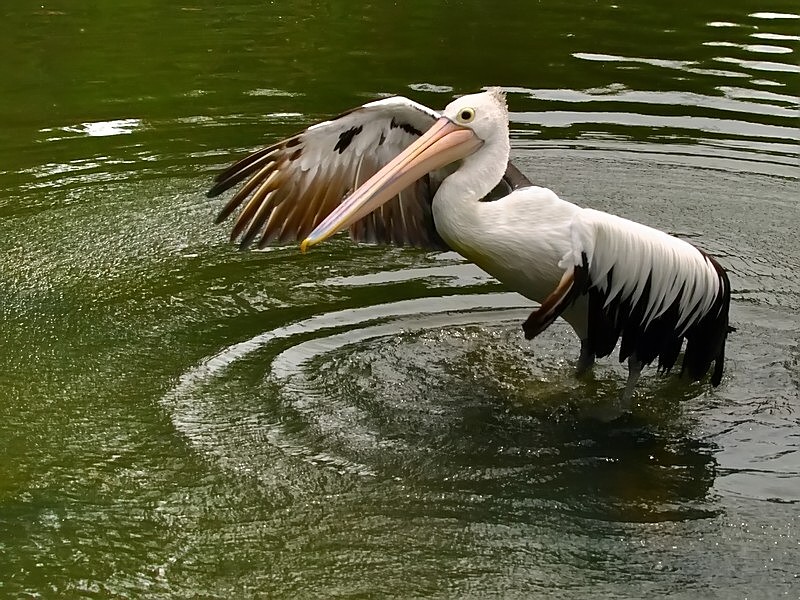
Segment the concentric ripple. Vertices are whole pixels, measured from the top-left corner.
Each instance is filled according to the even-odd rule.
[[[166,400],[170,404],[175,424],[195,446],[231,465],[258,465],[257,457],[230,454],[247,449],[239,443],[229,444],[230,439],[248,438],[267,443],[281,453],[331,465],[344,471],[372,474],[373,468],[351,459],[331,454],[331,448],[317,447],[322,438],[348,437],[341,445],[360,447],[381,446],[378,433],[366,427],[354,427],[360,407],[348,399],[346,384],[342,383],[330,398],[323,395],[325,383],[309,375],[309,366],[318,373],[334,370],[332,380],[345,378],[351,368],[351,384],[360,382],[355,371],[365,359],[364,349],[373,347],[376,341],[391,345],[411,335],[434,328],[474,326],[489,319],[519,318],[523,298],[513,294],[453,296],[396,302],[322,314],[259,334],[250,339],[230,346],[186,373]],[[344,360],[341,355],[352,346],[360,350]],[[389,380],[372,377],[371,386],[384,385]],[[279,394],[277,403],[270,401],[276,387]],[[373,349],[376,360],[381,360],[381,349]],[[405,381],[407,391],[417,382]]]
[[[531,308],[517,294],[497,293],[424,298],[321,314],[265,332],[230,346],[188,371],[165,399],[176,427],[197,450],[228,468],[272,484],[297,472],[303,486],[325,471],[394,480],[461,493],[498,486],[529,497],[537,487],[541,495],[565,501],[565,489],[578,496],[574,501],[583,513],[593,505],[584,487],[588,482],[605,490],[597,499],[606,515],[610,505],[619,505],[629,520],[674,518],[677,508],[704,498],[714,473],[710,449],[687,437],[685,427],[673,422],[681,400],[696,396],[701,388],[677,384],[674,379],[651,377],[641,385],[636,421],[607,427],[584,414],[617,398],[625,371],[612,360],[598,366],[593,375],[582,382],[574,377],[571,359],[578,346],[567,324],[557,323],[530,347],[520,337],[519,324]],[[653,472],[634,484],[604,477],[636,463]],[[701,486],[687,495],[675,478]],[[652,487],[653,479],[666,477],[670,485]]]

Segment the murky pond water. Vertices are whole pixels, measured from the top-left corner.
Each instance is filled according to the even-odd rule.
[[[799,11],[794,2],[707,2],[666,9],[659,3],[550,2],[503,7],[485,2],[276,3],[199,1],[171,6],[128,0],[107,5],[61,2],[0,8],[0,43],[6,66],[0,89],[0,597],[641,597],[800,598],[800,280]],[[587,381],[571,376],[578,345],[567,325],[557,323],[531,346],[518,327],[532,306],[453,254],[354,246],[340,238],[302,256],[295,247],[240,253],[227,243],[227,229],[211,224],[221,202],[203,197],[214,173],[241,153],[376,96],[401,93],[436,108],[490,83],[506,87],[512,115],[513,157],[530,179],[582,205],[616,213],[681,235],[712,252],[730,270],[734,292],[726,376],[718,389],[645,372],[632,418],[605,425],[582,417],[583,410],[618,393],[625,371],[612,360],[602,360]]]

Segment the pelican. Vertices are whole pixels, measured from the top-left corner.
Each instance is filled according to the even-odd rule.
[[[724,268],[712,257],[683,240],[638,223],[562,200],[551,190],[533,185],[509,160],[510,150],[508,111],[504,91],[495,87],[453,100],[441,113],[400,96],[370,102],[246,156],[219,174],[208,194],[211,198],[245,181],[218,214],[218,224],[241,206],[230,236],[243,247],[298,241],[303,252],[347,228],[355,241],[454,250],[513,290],[540,304],[522,325],[526,340],[534,338],[560,316],[569,323],[582,343],[576,373],[586,372],[597,358],[611,354],[621,338],[619,359],[628,363],[628,381],[621,395],[623,410],[629,410],[632,394],[643,367],[658,359],[659,372],[671,371],[686,340],[681,374],[693,381],[704,378],[714,362],[711,385],[721,383],[729,324],[730,284]]]

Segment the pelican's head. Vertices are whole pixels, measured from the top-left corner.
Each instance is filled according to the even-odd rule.
[[[460,97],[453,101],[444,109],[442,116],[456,124],[469,129],[480,139],[485,142],[491,142],[497,138],[508,139],[508,112],[505,94],[500,87],[492,87],[483,92]]]
[[[505,147],[505,156],[498,154],[498,166],[501,174],[505,170],[508,157],[508,115],[504,93],[498,88],[490,88],[484,92],[461,97],[450,103],[428,131],[357,189],[320,223],[301,243],[301,251],[319,243],[367,215],[426,174],[474,154],[488,142],[493,147]],[[494,142],[499,139],[504,140],[502,146]]]

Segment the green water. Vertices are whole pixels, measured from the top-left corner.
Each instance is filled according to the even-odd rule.
[[[175,597],[698,598],[800,598],[800,249],[798,118],[800,107],[800,20],[795,2],[615,3],[379,2],[371,4],[245,1],[178,4],[125,0],[118,2],[6,3],[0,14],[0,340],[0,597]],[[221,201],[203,197],[215,172],[244,152],[383,94],[403,94],[433,107],[492,83],[508,89],[515,161],[533,181],[585,206],[611,211],[682,235],[715,254],[730,271],[734,293],[726,377],[719,389],[645,374],[632,420],[605,426],[580,417],[581,409],[616,395],[625,375],[614,360],[602,360],[589,382],[571,376],[578,343],[559,322],[531,347],[519,332],[531,305],[453,254],[352,246],[342,238],[302,256],[295,247],[241,254],[227,243],[227,227],[212,225]]]

